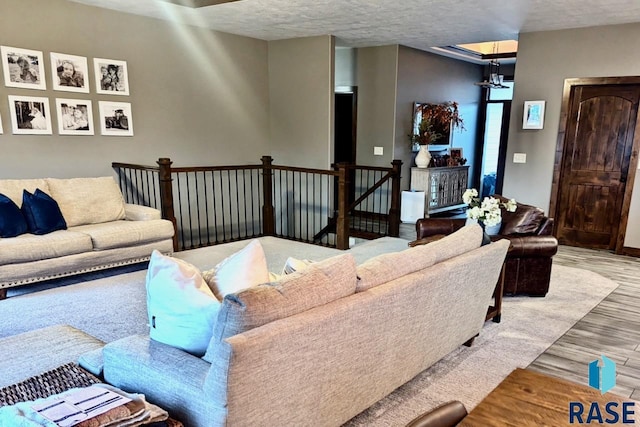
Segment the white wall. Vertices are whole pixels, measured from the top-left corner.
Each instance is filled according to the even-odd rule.
[[[112,174],[111,161],[152,164],[160,157],[171,157],[178,166],[258,163],[261,155],[270,153],[267,51],[267,42],[174,24],[164,21],[82,5],[64,0],[3,0],[0,13],[0,39],[2,45],[44,51],[47,91],[8,88],[0,83],[0,114],[5,133],[1,135],[0,178],[97,176]],[[7,95],[42,96],[49,98],[50,107],[54,109],[56,97],[89,99],[93,102],[94,124],[98,130],[95,136],[59,136],[57,126],[57,115],[53,114],[53,136],[12,135]],[[91,71],[93,57],[127,60],[131,96],[96,95],[93,75],[89,76],[91,94],[52,91],[49,52],[58,52],[88,57]],[[100,135],[97,114],[99,100],[131,102],[135,136],[131,137],[104,137]]]
[[[515,80],[503,194],[528,204],[539,206],[548,212],[551,194],[552,177],[559,124],[563,85],[566,78],[593,77],[640,76],[640,44],[631,42],[640,39],[640,23],[545,32],[526,33],[520,34]],[[524,100],[546,100],[544,130],[521,130]],[[625,246],[640,248],[640,233],[632,231],[640,221],[640,173],[635,181]],[[511,163],[515,152],[527,153],[527,164]]]

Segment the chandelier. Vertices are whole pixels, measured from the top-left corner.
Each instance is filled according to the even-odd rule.
[[[507,88],[509,87],[503,84],[504,79],[504,75],[500,74],[499,71],[500,63],[496,60],[490,60],[488,67],[488,79],[474,84],[485,88],[500,89]]]

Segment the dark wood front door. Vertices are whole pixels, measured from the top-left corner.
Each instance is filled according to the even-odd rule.
[[[634,84],[596,85],[575,86],[571,89],[563,151],[557,214],[557,237],[561,244],[592,248],[615,249],[621,236],[619,232],[635,132],[640,96],[640,85]]]

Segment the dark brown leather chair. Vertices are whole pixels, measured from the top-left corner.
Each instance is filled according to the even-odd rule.
[[[452,427],[458,424],[467,415],[467,411],[464,405],[458,401],[452,401],[436,407],[432,410],[417,417],[405,426],[408,427]]]
[[[505,262],[505,270],[504,295],[526,295],[544,297],[548,291],[552,264],[552,257],[557,253],[558,243],[556,238],[552,236],[553,219],[546,217],[541,208],[519,203],[515,212],[508,212],[502,209],[502,226],[499,235],[491,237],[491,240],[508,239],[511,243]],[[465,225],[467,219],[422,218],[416,223],[417,239],[433,240],[434,236],[452,233]],[[499,195],[493,195],[503,201],[509,200]]]

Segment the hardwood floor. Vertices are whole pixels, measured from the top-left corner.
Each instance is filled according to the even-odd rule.
[[[558,253],[553,260],[554,264],[580,268],[593,271],[618,283],[618,287],[598,305],[534,361],[528,368],[541,372],[585,384],[588,380],[588,363],[603,354],[616,362],[617,376],[617,385],[611,392],[640,401],[640,259],[631,257],[615,255],[607,251],[594,250],[565,246],[560,246]]]
[[[640,258],[615,255],[607,251],[579,248],[561,245],[553,260],[554,264],[584,269],[593,271],[619,284],[615,290],[536,359],[527,368],[582,384],[588,384],[588,363],[604,354],[616,362],[617,376],[617,386],[610,391],[623,397],[640,400]],[[411,224],[401,224],[400,237],[410,240],[415,239],[415,226]]]

